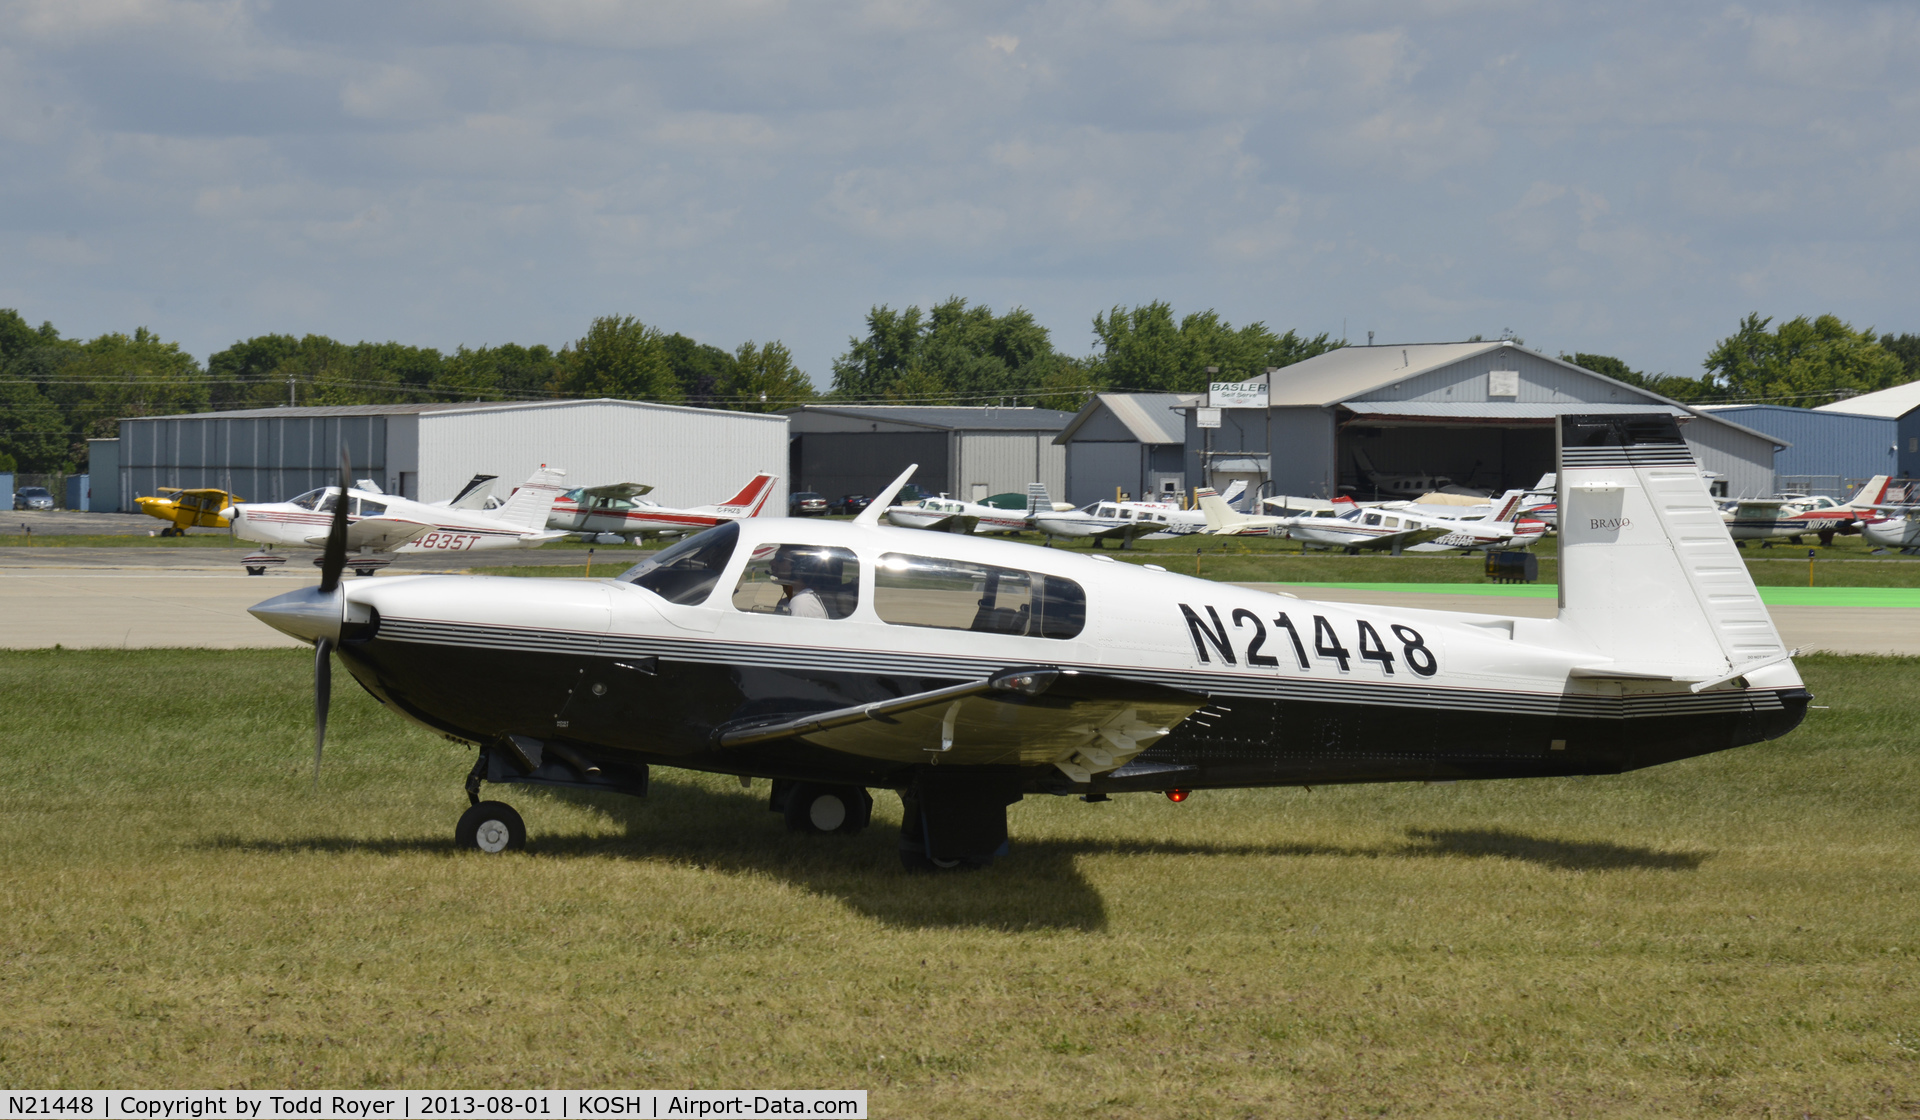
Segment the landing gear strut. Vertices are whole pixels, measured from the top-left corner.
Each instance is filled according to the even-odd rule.
[[[972,771],[928,771],[902,792],[903,816],[898,850],[904,868],[909,874],[983,869],[1009,850],[1005,807],[1022,799],[1017,772],[981,769]]]

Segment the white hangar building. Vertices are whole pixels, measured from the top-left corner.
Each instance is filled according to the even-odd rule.
[[[1734,497],[1772,494],[1774,487],[1774,453],[1790,445],[1725,417],[1699,410],[1507,341],[1342,347],[1272,372],[1268,409],[1223,409],[1219,429],[1198,427],[1198,397],[1186,397],[1185,446],[1188,485],[1223,485],[1238,477],[1270,494],[1372,497],[1367,475],[1431,475],[1492,492],[1531,485],[1555,466],[1555,418],[1563,414],[1662,411],[1675,416],[1701,467],[1720,476],[1714,488]]]
[[[619,400],[285,407],[123,419],[117,444],[117,509],[131,509],[134,496],[154,494],[158,487],[219,487],[251,501],[279,501],[337,480],[340,447],[347,447],[354,478],[372,478],[387,492],[429,502],[452,498],[474,474],[495,474],[494,492],[502,498],[543,464],[564,468],[571,486],[633,481],[653,486],[649,499],[677,507],[725,501],[761,469],[785,475],[788,438],[786,417]],[[769,502],[769,511],[784,513],[787,487],[783,476]]]

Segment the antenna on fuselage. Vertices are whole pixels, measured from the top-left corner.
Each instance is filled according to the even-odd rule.
[[[917,469],[918,464],[912,464],[866,506],[855,519],[855,525],[878,525],[886,510]]]

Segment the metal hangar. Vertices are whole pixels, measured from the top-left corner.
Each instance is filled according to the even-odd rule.
[[[1053,440],[1076,415],[1066,411],[1026,407],[945,407],[815,404],[785,410],[791,431],[790,474],[793,489],[815,491],[833,500],[844,494],[874,495],[911,463],[920,464],[914,482],[926,491],[974,500],[1005,492],[1024,493],[1031,482],[1044,482],[1053,495],[1065,490],[1065,449]]]
[[[1186,397],[1184,441],[1189,479],[1217,486],[1239,476],[1266,492],[1316,497],[1373,497],[1381,477],[1428,476],[1435,482],[1492,491],[1529,486],[1554,467],[1556,416],[1568,413],[1664,411],[1676,416],[1700,466],[1721,477],[1714,487],[1735,496],[1772,493],[1774,452],[1787,444],[1761,432],[1503,340],[1482,342],[1347,346],[1271,372],[1268,407],[1220,409],[1217,428],[1200,426],[1203,397]]]
[[[610,399],[575,401],[282,407],[120,420],[117,453],[117,507],[127,509],[136,495],[155,493],[158,487],[219,487],[254,501],[279,501],[336,480],[340,447],[346,447],[356,478],[371,478],[389,492],[429,502],[451,498],[474,474],[496,474],[495,492],[502,497],[544,463],[565,469],[571,484],[588,485],[627,481],[652,485],[650,499],[674,506],[724,501],[760,470],[783,472],[787,448],[787,417]],[[785,478],[770,499],[770,509],[785,509]]]
[[[1186,490],[1185,423],[1182,395],[1161,393],[1099,393],[1081,409],[1054,440],[1066,449],[1064,499],[1078,506],[1114,496],[1117,489],[1138,500],[1179,500]]]

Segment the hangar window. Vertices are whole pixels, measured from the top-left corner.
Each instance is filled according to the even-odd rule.
[[[890,553],[882,556],[876,570],[874,608],[883,621],[894,624],[1057,639],[1075,638],[1084,627],[1086,607],[1084,590],[1076,582],[1059,577],[951,559]]]
[[[737,545],[739,527],[733,522],[727,522],[688,538],[630,568],[618,578],[654,592],[670,602],[682,605],[695,605],[705,602]]]
[[[837,547],[769,544],[756,547],[744,568],[731,599],[736,610],[749,613],[835,619],[847,618],[858,607],[859,561],[851,550]]]

